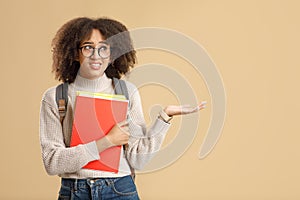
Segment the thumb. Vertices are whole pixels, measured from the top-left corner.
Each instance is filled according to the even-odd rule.
[[[128,126],[128,121],[126,120],[119,122],[117,125],[120,127]]]

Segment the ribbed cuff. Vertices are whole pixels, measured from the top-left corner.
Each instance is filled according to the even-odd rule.
[[[85,148],[88,154],[88,156],[90,156],[92,160],[99,160],[100,158],[99,152],[98,151],[97,146],[95,141],[85,144]]]
[[[148,136],[152,136],[158,134],[165,133],[163,134],[167,133],[167,132],[170,127],[172,125],[159,118],[157,118],[153,125],[152,124],[151,128],[148,133]]]
[[[167,115],[164,111],[165,110],[161,110],[159,114],[159,117],[164,121],[167,123],[171,122],[169,121],[173,118],[171,115],[171,117]]]

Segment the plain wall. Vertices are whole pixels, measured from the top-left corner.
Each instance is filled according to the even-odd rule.
[[[57,84],[51,71],[51,41],[59,27],[68,20],[80,16],[96,17],[107,16],[121,21],[130,29],[142,27],[160,27],[178,31],[192,38],[204,47],[216,65],[223,80],[227,98],[227,113],[222,135],[213,151],[203,160],[198,159],[199,149],[209,126],[212,109],[210,95],[201,76],[196,73],[190,65],[178,57],[166,52],[151,50],[138,51],[139,62],[137,66],[153,62],[170,66],[188,80],[199,99],[208,101],[208,106],[206,110],[201,111],[201,120],[195,139],[182,157],[172,164],[154,172],[138,175],[136,181],[141,198],[145,200],[177,199],[236,200],[263,200],[300,199],[299,183],[300,175],[299,115],[300,111],[299,75],[300,17],[299,9],[300,3],[295,0],[266,0],[190,1],[164,1],[160,0],[144,1],[129,1],[69,0],[61,1],[57,0],[45,1],[30,0],[24,1],[20,0],[2,1],[0,2],[1,18],[0,46],[1,58],[1,139],[0,151],[1,159],[1,186],[0,199],[29,199],[56,199],[59,187],[59,177],[47,175],[42,164],[39,140],[39,111],[42,94],[48,88]],[[148,111],[153,104],[158,103],[165,105],[176,102],[173,95],[156,86],[140,88],[146,120],[150,121]],[[163,146],[166,146],[176,137],[176,131],[180,125],[180,118],[176,118]],[[169,98],[159,94],[165,92]]]

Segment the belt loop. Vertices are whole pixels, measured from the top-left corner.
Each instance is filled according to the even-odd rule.
[[[74,191],[77,191],[78,185],[77,187],[78,182],[76,178],[75,180],[74,185]]]
[[[107,186],[110,186],[112,183],[113,182],[109,179],[104,179],[106,183]]]

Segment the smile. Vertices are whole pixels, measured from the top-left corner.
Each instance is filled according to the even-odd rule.
[[[101,66],[101,63],[92,63],[89,65],[96,66]]]
[[[90,63],[90,66],[94,69],[99,69],[100,68],[102,64],[100,63]]]

